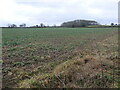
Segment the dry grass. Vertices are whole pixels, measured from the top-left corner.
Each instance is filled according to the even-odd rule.
[[[110,80],[107,80],[109,78],[105,78],[111,73],[113,73],[110,70],[106,70],[106,68],[108,69],[108,67],[112,67],[113,65],[112,61],[110,61],[106,59],[102,59],[102,61],[106,67],[104,67],[104,68],[103,72],[106,73],[106,76],[101,76],[102,72],[101,64],[101,60],[93,58],[92,56],[87,56],[83,59],[79,58],[72,60],[68,60],[65,62],[61,63],[61,64],[56,66],[51,73],[48,73],[41,75],[34,76],[33,78],[23,81],[19,84],[19,87],[22,88],[26,87],[28,88],[39,87],[44,88],[48,87],[64,88],[68,87],[69,88],[73,88],[90,87],[101,87],[104,83],[104,87],[112,87],[112,83],[111,85],[112,79],[111,81],[112,77]],[[103,83],[102,81],[103,79]],[[105,82],[106,81],[106,84]],[[96,84],[97,83],[99,84]]]

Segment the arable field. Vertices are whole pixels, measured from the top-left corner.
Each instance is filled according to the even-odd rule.
[[[118,29],[116,28],[3,28],[2,33],[2,42],[3,46],[2,50],[3,68],[2,70],[3,74],[3,87],[24,88],[89,88],[104,87],[115,88],[119,87],[118,81],[119,82],[120,82],[118,79],[120,71],[119,72],[118,63]]]

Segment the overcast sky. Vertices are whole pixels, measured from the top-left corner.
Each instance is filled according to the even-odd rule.
[[[95,20],[102,24],[109,24],[112,22],[117,23],[118,19],[118,1],[120,0],[0,0],[0,12],[1,10],[0,19],[0,26],[5,26],[9,23],[10,24],[14,23],[18,25],[22,23],[26,23],[29,27],[29,25],[34,25],[38,24],[43,23],[46,25],[55,25],[53,24],[59,25],[64,22],[78,19],[82,19]]]

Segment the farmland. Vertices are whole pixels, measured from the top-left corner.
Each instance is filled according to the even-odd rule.
[[[2,42],[3,48],[2,46],[3,72],[3,87],[7,87],[30,88],[46,88],[50,87],[59,88],[71,88],[92,87],[111,87],[111,88],[120,86],[118,84],[118,83],[117,79],[119,74],[118,65],[118,40],[117,35],[118,33],[117,28],[3,28],[2,33]]]

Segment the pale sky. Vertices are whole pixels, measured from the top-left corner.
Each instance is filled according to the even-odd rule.
[[[43,23],[46,25],[55,25],[53,24],[59,25],[66,21],[69,21],[79,19],[95,20],[102,24],[109,24],[113,22],[113,23],[117,23],[118,21],[118,1],[120,0],[0,0],[0,12],[1,10],[0,19],[0,26],[7,26],[7,24],[14,24],[12,23],[19,25],[26,22],[27,26],[32,25]]]

